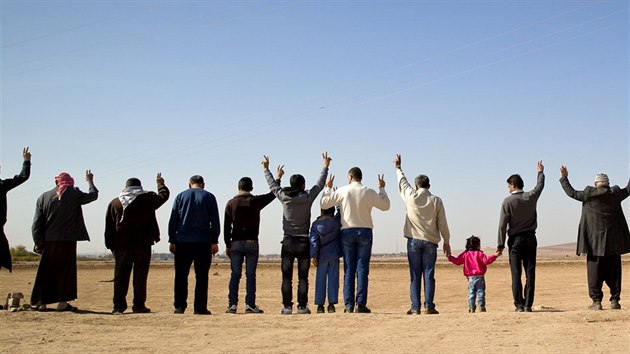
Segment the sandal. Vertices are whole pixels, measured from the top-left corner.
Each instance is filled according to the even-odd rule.
[[[72,304],[67,304],[65,308],[61,309],[57,309],[58,312],[77,312],[78,310],[78,308],[74,306],[70,305]]]

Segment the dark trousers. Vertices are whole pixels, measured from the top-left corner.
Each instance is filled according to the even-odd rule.
[[[0,269],[3,267],[8,269],[10,273],[12,270],[12,262],[8,240],[4,233],[3,226],[0,226]]]
[[[134,292],[133,303],[133,309],[141,309],[145,307],[147,292],[147,280],[150,266],[151,252],[151,246],[139,246],[124,250],[115,250],[115,257],[114,291],[113,300],[113,308],[122,312],[127,309],[127,304],[126,297],[128,292],[130,277],[133,269],[133,288]]]
[[[31,305],[44,305],[66,301],[71,301],[77,299],[77,268],[76,253],[77,241],[60,241],[56,242],[45,242],[35,280],[31,296]]]
[[[298,261],[298,285],[297,294],[298,306],[303,307],[307,306],[308,300],[308,279],[310,264],[310,249],[308,237],[303,237],[285,236],[282,242],[281,256],[282,282],[282,299],[284,307],[293,305],[292,299],[292,287],[293,265],[296,258]]]
[[[256,272],[259,255],[259,244],[257,240],[243,240],[239,241],[233,241],[231,249],[232,251],[230,259],[231,273],[228,296],[229,305],[238,305],[238,299],[239,283],[242,276],[242,272],[243,262],[245,262],[246,284],[246,294],[245,303],[252,307],[256,307]]]
[[[605,256],[595,256],[587,255],[587,271],[589,294],[590,298],[594,301],[602,301],[604,295],[602,289],[603,283],[605,282],[609,288],[611,296],[610,300],[620,300],[622,271],[621,255]]]
[[[510,236],[508,240],[509,254],[509,259],[512,281],[512,289],[514,304],[517,308],[531,308],[534,301],[537,240],[533,232],[525,235],[518,235]],[[521,278],[523,268],[525,272],[526,279],[524,293]]]
[[[174,307],[180,309],[187,309],[188,283],[188,277],[191,265],[194,263],[195,277],[196,279],[194,305],[194,311],[201,312],[207,310],[208,288],[208,277],[212,258],[211,243],[176,243],[175,261],[174,302]]]

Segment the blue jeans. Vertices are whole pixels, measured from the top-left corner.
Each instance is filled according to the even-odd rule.
[[[230,263],[231,267],[231,276],[229,284],[229,305],[234,305],[238,304],[239,283],[242,275],[242,266],[244,260],[246,265],[246,294],[245,303],[253,307],[256,305],[256,270],[259,257],[259,245],[258,241],[236,241],[232,242]]]
[[[317,264],[315,291],[315,299],[314,303],[317,305],[324,305],[327,292],[328,297],[328,304],[338,304],[339,276],[339,259],[334,259]],[[327,286],[327,281],[328,283],[328,289]]]
[[[368,285],[369,265],[373,240],[372,229],[366,228],[349,228],[342,230],[341,235],[344,264],[344,304],[346,308],[354,308],[355,302],[359,305],[366,305],[368,293]],[[357,282],[356,297],[355,301],[355,277]]]
[[[411,238],[407,240],[407,249],[411,280],[410,289],[411,308],[414,310],[419,310],[421,305],[420,299],[422,278],[424,278],[424,286],[425,300],[424,305],[426,309],[430,309],[435,308],[434,300],[435,286],[435,280],[434,276],[437,257],[437,249],[438,245],[428,241]]]
[[[476,309],[475,303],[477,299],[478,307],[485,307],[485,288],[486,288],[484,275],[480,276],[468,276],[468,300],[470,309]]]

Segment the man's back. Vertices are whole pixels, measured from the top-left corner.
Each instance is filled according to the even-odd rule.
[[[331,191],[329,187],[325,192],[321,202],[321,208],[326,209],[338,205],[340,206],[341,219],[342,229],[351,228],[373,228],[373,223],[371,215],[371,210],[375,207],[383,211],[389,210],[390,204],[389,199],[383,188],[378,193],[372,189],[365,186],[359,182],[353,181],[348,185],[341,187],[335,191]]]
[[[172,240],[179,242],[211,242],[214,244],[218,243],[218,239],[220,225],[218,215],[217,204],[216,199],[213,194],[201,188],[191,188],[180,193],[175,200],[169,223],[169,242],[173,242]]]

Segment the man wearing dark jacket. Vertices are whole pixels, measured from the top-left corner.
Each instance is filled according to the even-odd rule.
[[[144,190],[140,180],[136,178],[131,178],[126,181],[126,187],[119,196],[111,201],[107,210],[105,224],[105,246],[112,251],[115,261],[113,308],[113,314],[122,314],[127,308],[126,296],[128,291],[131,273],[133,268],[133,280],[134,294],[132,310],[135,313],[147,313],[151,311],[145,304],[147,295],[146,291],[151,255],[151,246],[161,240],[155,211],[169,199],[169,192],[159,172],[156,179],[158,192],[157,193]]]
[[[217,202],[215,196],[204,189],[205,185],[203,177],[195,174],[189,181],[189,189],[178,194],[174,201],[169,223],[169,251],[175,255],[174,308],[174,314],[183,314],[187,306],[188,286],[188,277],[191,265],[194,264],[196,282],[195,287],[194,314],[201,315],[210,315],[211,311],[207,310],[208,290],[208,276],[212,258],[218,251],[218,240],[220,233],[220,223]]]
[[[226,313],[237,313],[239,283],[241,278],[243,261],[246,265],[246,286],[245,313],[262,314],[264,311],[256,305],[256,271],[259,255],[259,244],[258,240],[261,210],[276,198],[272,192],[262,195],[252,195],[253,181],[248,177],[242,177],[238,183],[238,194],[228,202],[225,209],[224,226],[224,238],[226,246],[226,255],[230,258],[231,274],[228,298],[229,302]],[[276,178],[279,183],[281,175]]]
[[[47,304],[58,303],[57,311],[76,311],[76,308],[67,302],[77,298],[77,280],[76,251],[77,241],[89,241],[89,237],[82,213],[82,206],[98,199],[98,192],[93,182],[93,175],[89,169],[85,177],[89,187],[89,192],[85,193],[74,187],[74,179],[68,173],[61,173],[55,177],[56,188],[42,194],[38,199],[32,229],[35,250],[41,257],[31,297],[31,304],[41,310],[45,309]]]
[[[298,262],[298,288],[297,295],[298,303],[297,314],[311,314],[307,306],[308,300],[308,277],[310,265],[309,238],[311,210],[312,204],[325,185],[329,165],[331,160],[327,153],[322,154],[323,162],[323,167],[316,184],[309,190],[305,190],[305,180],[303,176],[298,174],[292,175],[290,179],[290,187],[281,188],[269,170],[269,157],[265,155],[262,164],[265,176],[271,191],[283,205],[283,230],[284,234],[281,251],[282,287],[283,308],[280,313],[287,315],[292,313],[293,300],[292,293],[292,287],[293,265],[296,258]],[[277,169],[282,171],[282,166]]]
[[[587,254],[587,275],[589,291],[589,295],[593,302],[589,308],[593,310],[602,310],[603,293],[602,288],[604,281],[608,285],[611,295],[610,300],[612,309],[620,309],[621,278],[622,272],[621,255],[630,252],[630,234],[621,204],[630,194],[630,180],[624,189],[617,186],[610,187],[608,176],[602,173],[595,175],[594,186],[588,186],[582,191],[575,191],[568,180],[568,169],[564,166],[560,166],[561,175],[560,182],[565,192],[569,197],[582,202],[582,212],[579,225],[576,255]]]
[[[23,156],[24,160],[20,174],[8,179],[0,179],[0,269],[3,267],[7,268],[11,273],[12,269],[12,262],[8,240],[4,232],[4,226],[7,220],[7,192],[12,189],[25,182],[30,177],[31,155],[27,147],[23,149]]]
[[[520,175],[516,174],[510,176],[507,180],[509,196],[505,198],[502,204],[500,214],[497,252],[501,253],[505,247],[506,235],[508,236],[509,259],[512,281],[512,290],[515,308],[519,312],[531,312],[534,299],[537,244],[536,232],[537,226],[537,202],[544,188],[544,166],[541,161],[537,161],[537,183],[533,190],[527,192],[523,191],[524,183]],[[521,275],[524,268],[526,281],[524,290],[521,280]]]

